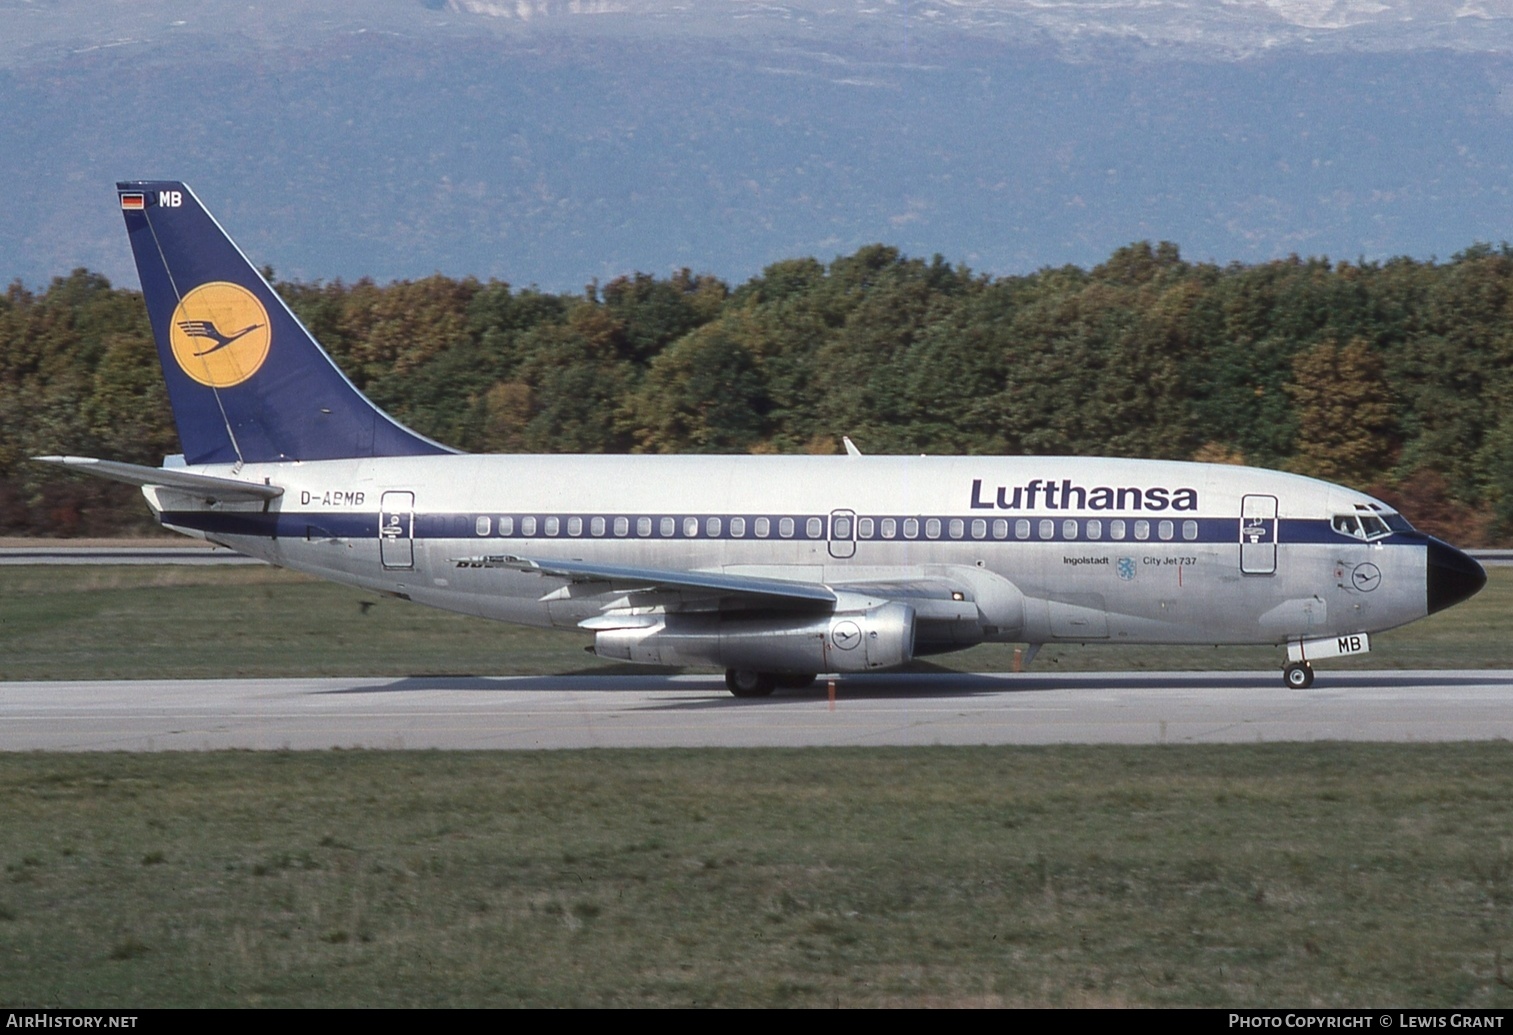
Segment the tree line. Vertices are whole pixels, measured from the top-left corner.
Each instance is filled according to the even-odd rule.
[[[1075,454],[1194,459],[1281,468],[1345,483],[1387,498],[1422,527],[1472,546],[1513,539],[1513,250],[1479,244],[1445,261],[1334,262],[1296,257],[1256,265],[1189,263],[1171,243],[1123,247],[1091,270],[1069,266],[998,278],[876,244],[826,264],[809,257],[778,262],[738,287],[684,270],[664,278],[638,273],[568,295],[443,276],[387,284],[274,281],[275,287],[361,390],[415,430],[465,450],[506,452],[827,453],[848,434],[869,453]],[[153,464],[179,450],[140,295],[80,269],[37,292],[13,282],[0,306],[0,534],[80,535],[136,532],[152,525],[135,491],[74,477],[25,460],[33,454],[75,453]]]

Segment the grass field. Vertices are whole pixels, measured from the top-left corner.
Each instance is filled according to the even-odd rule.
[[[1414,1006],[1513,1007],[1513,747],[1489,742],[1435,745],[1309,743],[1233,746],[523,752],[238,752],[126,755],[0,754],[0,1003],[9,1006],[981,1005]],[[586,636],[535,632],[450,616],[266,568],[0,568],[0,677],[566,672],[603,664],[582,652]],[[1494,568],[1487,590],[1468,604],[1381,638],[1366,667],[1513,666],[1507,629],[1513,572]],[[1276,667],[1275,651],[1059,648],[1036,664],[1072,668]],[[961,669],[1006,669],[1010,652],[987,647],[938,660]]]
[[[445,613],[274,568],[141,566],[39,567],[0,567],[0,679],[427,674],[556,674],[616,666],[583,652],[592,639],[586,633],[531,630]],[[1467,603],[1378,638],[1370,655],[1322,664],[1321,669],[1376,668],[1513,667],[1513,645],[1508,618],[1513,612],[1513,568],[1492,568],[1487,589]],[[1040,671],[1243,669],[1281,668],[1283,651],[1271,648],[1085,647],[1048,646],[1034,663]],[[1013,663],[1013,647],[989,645],[930,659],[932,665],[967,671],[1008,671]]]
[[[1505,743],[1432,746],[1311,744],[1242,747],[892,749],[467,753],[215,753],[180,755],[0,756],[0,820],[5,831],[0,911],[0,1001],[9,1006],[104,1005],[1206,1005],[1513,1006],[1513,756]]]

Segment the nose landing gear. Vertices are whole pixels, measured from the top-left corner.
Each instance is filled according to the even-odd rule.
[[[1284,669],[1283,674],[1285,685],[1292,689],[1308,689],[1314,682],[1314,672],[1311,665],[1307,661],[1289,663]]]
[[[1371,650],[1370,636],[1365,632],[1346,633],[1310,639],[1293,640],[1288,642],[1288,662],[1283,671],[1284,683],[1288,688],[1300,690],[1309,688],[1313,684],[1314,674],[1311,663],[1314,660],[1365,654]]]

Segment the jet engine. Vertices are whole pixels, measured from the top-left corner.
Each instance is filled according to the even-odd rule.
[[[864,610],[813,615],[758,614],[746,613],[653,614],[624,617],[615,628],[601,628],[596,632],[594,652],[601,657],[645,663],[673,665],[708,664],[732,669],[776,673],[862,672],[902,665],[914,658],[916,613],[910,605],[894,601]]]

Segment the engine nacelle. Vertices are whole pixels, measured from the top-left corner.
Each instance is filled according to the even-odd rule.
[[[594,650],[598,656],[644,663],[672,665],[707,664],[725,668],[774,673],[864,672],[903,665],[914,658],[915,612],[909,605],[894,601],[863,611],[810,616],[744,616],[740,614],[674,614],[641,616],[642,624],[597,631]]]

